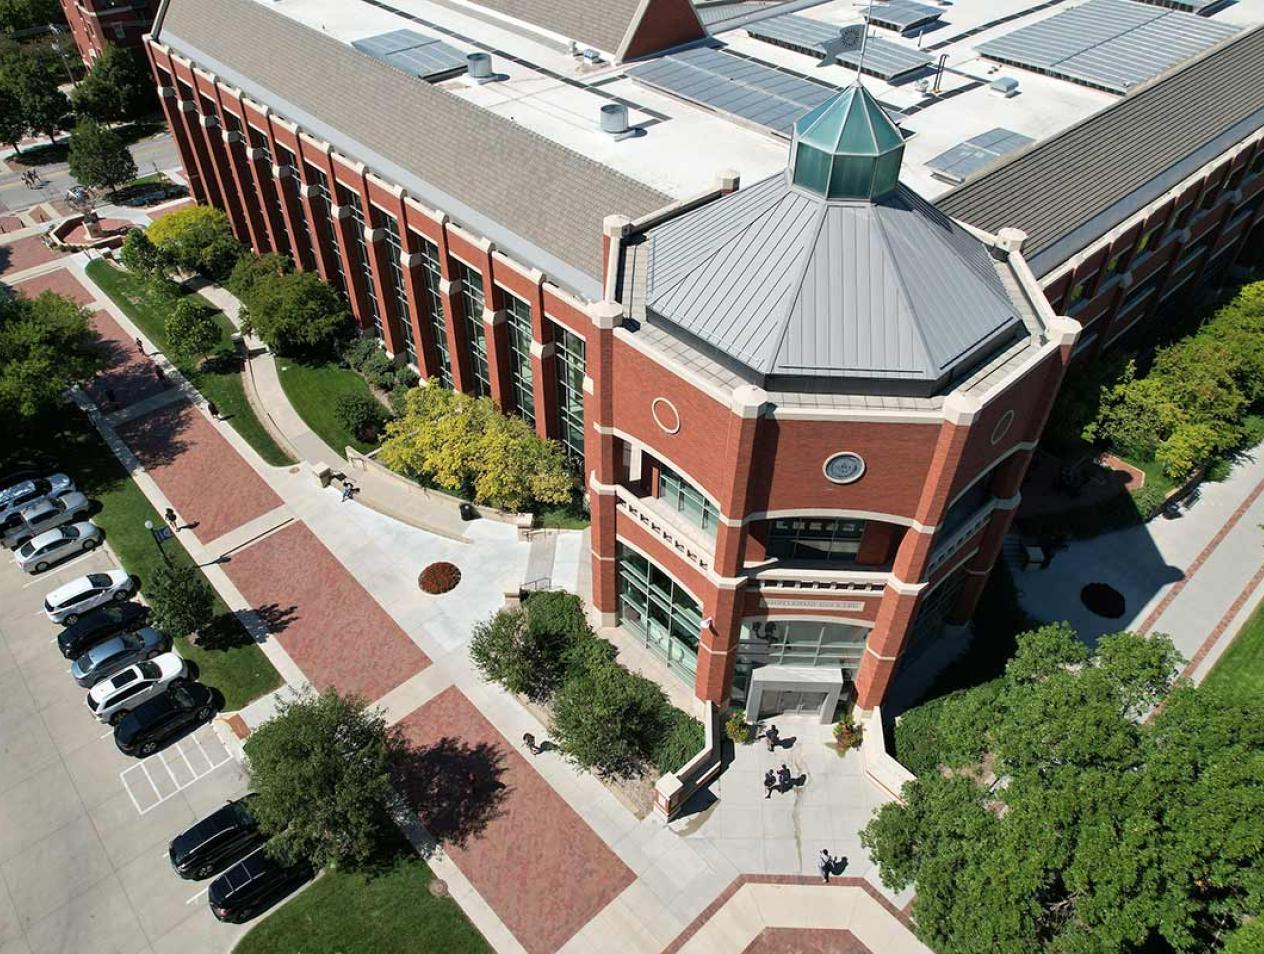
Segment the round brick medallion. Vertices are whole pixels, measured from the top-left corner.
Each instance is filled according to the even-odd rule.
[[[863,457],[853,452],[842,452],[833,455],[826,460],[823,466],[824,475],[832,482],[839,484],[849,484],[859,480],[864,474],[866,467]]]

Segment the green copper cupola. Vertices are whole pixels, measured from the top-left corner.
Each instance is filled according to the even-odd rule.
[[[795,123],[790,160],[791,179],[794,185],[831,200],[873,200],[893,191],[897,185],[904,146],[903,137],[884,109],[858,82],[804,115]]]

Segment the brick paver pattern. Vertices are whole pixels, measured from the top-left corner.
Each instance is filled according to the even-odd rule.
[[[234,553],[223,566],[235,586],[263,618],[284,649],[318,690],[333,687],[342,693],[355,693],[373,702],[429,665],[430,660],[304,523],[296,522]]]
[[[456,687],[448,689],[397,723],[414,756],[399,786],[427,829],[439,840],[452,860],[530,954],[555,952],[634,880],[634,874]]]
[[[0,245],[0,274],[13,274],[43,264],[54,261],[62,254],[47,247],[40,236],[33,235]]]
[[[281,505],[282,501],[197,409],[185,401],[179,401],[123,424],[119,429],[120,435],[171,502],[183,524],[195,524],[199,540],[209,541]]]
[[[32,299],[45,291],[51,291],[71,298],[81,305],[88,305],[94,300],[93,296],[75,276],[72,272],[64,268],[55,270],[15,283],[14,288],[23,295]]]
[[[88,394],[97,405],[107,411],[113,411],[149,397],[165,389],[154,376],[152,358],[140,353],[133,338],[125,332],[109,314],[99,310],[93,315],[92,324],[100,338],[100,346],[110,364],[108,369],[97,376],[87,387]],[[117,407],[108,406],[104,394],[107,388],[113,392]]]
[[[869,954],[871,949],[860,941],[849,930],[828,929],[784,928],[770,927],[762,930],[743,951],[743,954]]]
[[[195,204],[192,199],[187,199],[181,201],[157,210],[150,210],[146,213],[151,220],[155,221],[172,213],[191,206]]]

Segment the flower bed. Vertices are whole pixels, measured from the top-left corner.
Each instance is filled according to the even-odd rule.
[[[459,584],[461,577],[461,572],[455,565],[447,562],[436,562],[426,567],[419,576],[419,586],[424,592],[434,595],[445,593],[453,589]]]

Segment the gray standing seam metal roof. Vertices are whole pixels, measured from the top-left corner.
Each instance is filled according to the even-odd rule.
[[[1124,93],[1239,32],[1237,28],[1190,14],[1127,0],[1091,0],[1083,4],[978,45],[977,52],[983,57],[1113,92]]]
[[[909,0],[889,0],[889,2],[875,4],[871,13],[866,9],[861,11],[863,16],[872,24],[901,32],[907,31],[913,27],[933,22],[942,16],[941,8]]]
[[[1235,0],[1140,0],[1140,2],[1169,7],[1188,12],[1196,13],[1203,16],[1207,16],[1234,1]]]
[[[466,65],[466,53],[441,40],[410,30],[401,29],[352,41],[351,45],[356,49],[372,57],[422,79],[442,77],[464,69]]]
[[[931,170],[933,176],[958,184],[1002,157],[1034,143],[1032,138],[1004,128],[998,127],[959,143],[924,163]]]
[[[1003,161],[977,178],[937,199],[937,205],[947,214],[991,232],[1006,227],[1020,228],[1029,235],[1023,253],[1037,276],[1044,275],[1161,196],[1213,158],[1264,125],[1264,31],[1264,26],[1240,35],[1063,132]]]
[[[785,14],[747,25],[745,29],[751,37],[821,58],[825,55],[824,42],[838,38],[842,26],[795,14]],[[864,72],[885,80],[893,79],[927,66],[932,62],[932,57],[912,47],[871,34],[865,40],[864,57]],[[854,68],[860,63],[860,50],[836,54],[838,61],[847,67]]]
[[[154,30],[159,39],[335,147],[497,245],[528,266],[538,267],[561,285],[589,299],[600,299],[602,217],[616,212],[636,217],[670,204],[671,198],[501,117],[355,51],[347,45],[250,0],[169,0]]]
[[[904,381],[921,388],[934,386],[1022,330],[1023,322],[1000,279],[986,246],[904,187],[874,202],[832,202],[792,187],[783,174],[779,174],[649,230],[648,312],[767,378]]]

